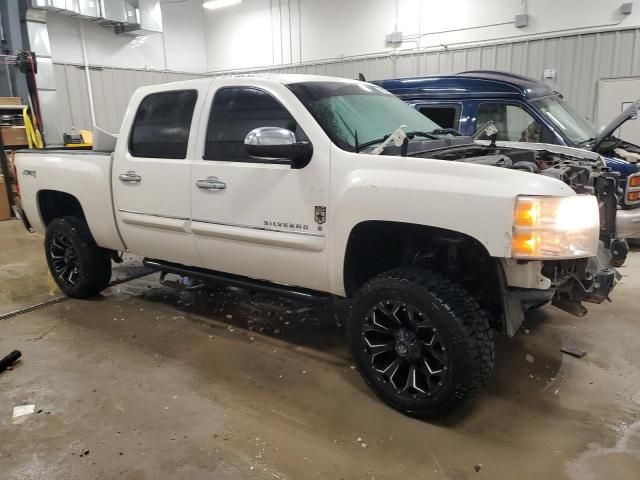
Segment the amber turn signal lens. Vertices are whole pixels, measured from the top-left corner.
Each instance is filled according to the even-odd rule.
[[[537,236],[534,232],[524,232],[515,234],[512,241],[512,249],[513,253],[517,256],[534,256],[539,242]]]
[[[640,200],[640,191],[635,191],[637,192],[629,192],[627,195],[627,201],[630,202],[635,202],[639,200]]]
[[[532,227],[536,226],[540,219],[540,203],[532,201],[523,201],[517,203],[514,218],[515,227]]]
[[[629,181],[629,186],[632,187],[640,187],[640,176],[633,176],[635,177],[631,177]]]

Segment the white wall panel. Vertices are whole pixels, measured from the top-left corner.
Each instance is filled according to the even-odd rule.
[[[632,15],[619,14],[620,0],[496,0],[486,2],[467,0],[450,0],[443,2],[424,0],[248,0],[231,8],[204,12],[208,71],[217,72],[234,69],[247,69],[296,63],[336,60],[350,56],[371,55],[394,51],[393,46],[385,44],[385,35],[396,29],[402,32],[405,40],[400,49],[431,49],[446,45],[450,48],[470,47],[472,43],[517,41],[523,37],[551,36],[573,31],[591,29],[640,28],[640,10],[636,3]],[[514,16],[522,12],[522,3],[526,3],[530,21],[528,27],[518,28],[514,26]],[[496,63],[505,61],[505,52],[483,52]]]
[[[296,66],[276,67],[257,70],[267,72],[308,73],[355,78],[361,71],[369,81],[397,77],[454,73],[466,70],[497,69],[526,75],[547,82],[551,87],[564,94],[565,98],[581,113],[590,118],[595,118],[597,82],[603,78],[614,78],[640,75],[640,29],[574,35],[468,48],[408,54],[386,54],[359,59],[337,60],[310,63]],[[556,79],[543,79],[543,71],[552,68],[558,73]]]
[[[556,68],[558,78],[545,80],[555,89],[563,93],[568,101],[581,113],[590,118],[595,118],[597,84],[600,79],[640,75],[640,30],[634,29],[629,31],[587,34],[437,52],[377,56],[365,58],[291,65],[259,70],[264,72],[285,73],[303,73],[355,78],[362,73],[370,80],[407,76],[445,74],[474,69],[499,69],[527,75],[542,80],[544,68]],[[139,86],[200,77],[196,74],[169,73],[152,71],[103,68],[92,72],[98,124],[109,131],[117,131],[131,93]],[[58,90],[61,96],[61,116],[66,131],[70,131],[72,125],[77,128],[90,128],[90,121],[84,71],[75,65],[55,65]]]

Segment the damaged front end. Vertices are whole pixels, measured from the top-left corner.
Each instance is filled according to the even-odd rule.
[[[552,300],[553,305],[574,315],[579,316],[586,316],[587,310],[581,302],[601,303],[605,300],[610,300],[609,295],[620,278],[618,271],[610,265],[611,255],[601,242],[598,256],[580,260],[544,262],[541,274],[550,279],[555,290]]]
[[[413,145],[411,155],[437,159],[478,164],[525,171],[554,178],[563,182],[580,195],[592,195],[596,197],[599,211],[599,245],[597,255],[589,258],[555,259],[533,259],[511,258],[497,260],[500,286],[499,298],[504,329],[509,336],[514,336],[522,323],[527,310],[550,303],[572,314],[582,316],[587,312],[582,302],[600,303],[608,299],[620,276],[616,268],[624,263],[629,250],[626,241],[617,237],[617,226],[618,204],[623,193],[618,184],[619,174],[610,170],[602,157],[598,153],[557,145],[514,142],[496,142],[495,128],[489,141],[466,142],[460,137],[451,138],[448,146],[444,140],[434,140]]]
[[[546,169],[543,173],[557,178],[565,182],[578,193],[590,193],[597,196],[600,216],[600,243],[597,256],[585,259],[543,262],[542,275],[550,279],[556,291],[552,299],[552,304],[576,316],[583,316],[588,312],[581,302],[600,303],[609,299],[609,295],[621,277],[615,267],[623,264],[629,251],[628,245],[624,239],[618,239],[616,235],[617,230],[616,223],[617,207],[619,200],[617,182],[617,173],[601,168],[596,168],[591,164],[584,165],[574,161],[567,161]]]
[[[598,251],[595,257],[567,260],[546,260],[535,262],[503,261],[503,269],[505,276],[504,307],[506,331],[511,336],[515,334],[524,319],[524,311],[549,303],[575,316],[585,316],[587,311],[582,302],[601,303],[607,299],[621,277],[615,267],[623,265],[629,251],[626,241],[617,237],[616,221],[620,192],[617,183],[618,173],[609,171],[601,158],[580,158],[560,152],[538,151],[538,159],[545,159],[552,155],[555,161],[546,165],[539,161],[540,174],[558,179],[571,187],[577,194],[593,194],[598,200],[600,226]]]

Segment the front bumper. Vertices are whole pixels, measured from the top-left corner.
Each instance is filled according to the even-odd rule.
[[[625,238],[640,239],[640,208],[637,208],[628,210],[618,209],[616,213],[616,236],[619,238]]]
[[[609,298],[621,277],[617,270],[610,265],[614,255],[601,241],[597,256],[593,257],[573,260],[516,262],[504,259],[500,261],[501,273],[499,279],[503,294],[502,299],[506,333],[510,336],[514,336],[524,320],[524,312],[550,302],[557,307],[579,317],[586,315],[587,311],[582,302],[601,303]]]

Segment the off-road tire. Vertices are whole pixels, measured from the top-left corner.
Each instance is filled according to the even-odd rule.
[[[623,266],[625,263],[626,258],[624,259],[619,259],[615,258],[610,261],[610,265],[615,268],[619,268]]]
[[[366,382],[380,399],[395,409],[407,415],[423,418],[435,418],[445,416],[458,408],[475,393],[482,388],[492,371],[494,360],[494,340],[488,317],[475,300],[463,287],[444,276],[431,271],[412,269],[399,269],[384,273],[368,281],[356,295],[347,326],[349,343],[357,367]],[[381,316],[378,309],[395,301],[405,312],[404,322],[412,323],[420,311],[419,324],[427,324],[418,328],[419,332],[411,344],[411,352],[418,356],[427,343],[423,340],[425,333],[430,335],[429,328],[433,330],[432,346],[437,335],[443,350],[437,354],[439,358],[446,353],[445,377],[440,377],[441,385],[436,385],[432,394],[427,392],[427,386],[439,378],[426,374],[436,370],[428,365],[438,362],[427,356],[425,372],[419,373],[420,360],[401,358],[404,348],[397,343],[405,341],[406,334],[395,340],[393,352],[384,352],[389,356],[396,354],[399,361],[415,362],[414,370],[409,370],[406,384],[413,383],[402,395],[395,386],[393,377],[390,382],[375,366],[370,345],[372,341],[366,336],[371,334],[371,318],[384,318],[376,323],[393,322],[385,313]],[[419,382],[421,375],[425,378],[420,392],[414,388]],[[406,311],[413,312],[410,318]]]
[[[73,216],[66,216],[55,219],[47,226],[45,240],[45,253],[50,272],[59,288],[69,297],[82,299],[96,295],[109,286],[111,276],[111,256],[109,251],[96,245],[87,225],[83,220]],[[73,283],[68,279],[71,274]],[[59,259],[62,252],[64,259]],[[64,271],[65,266],[69,267]]]

